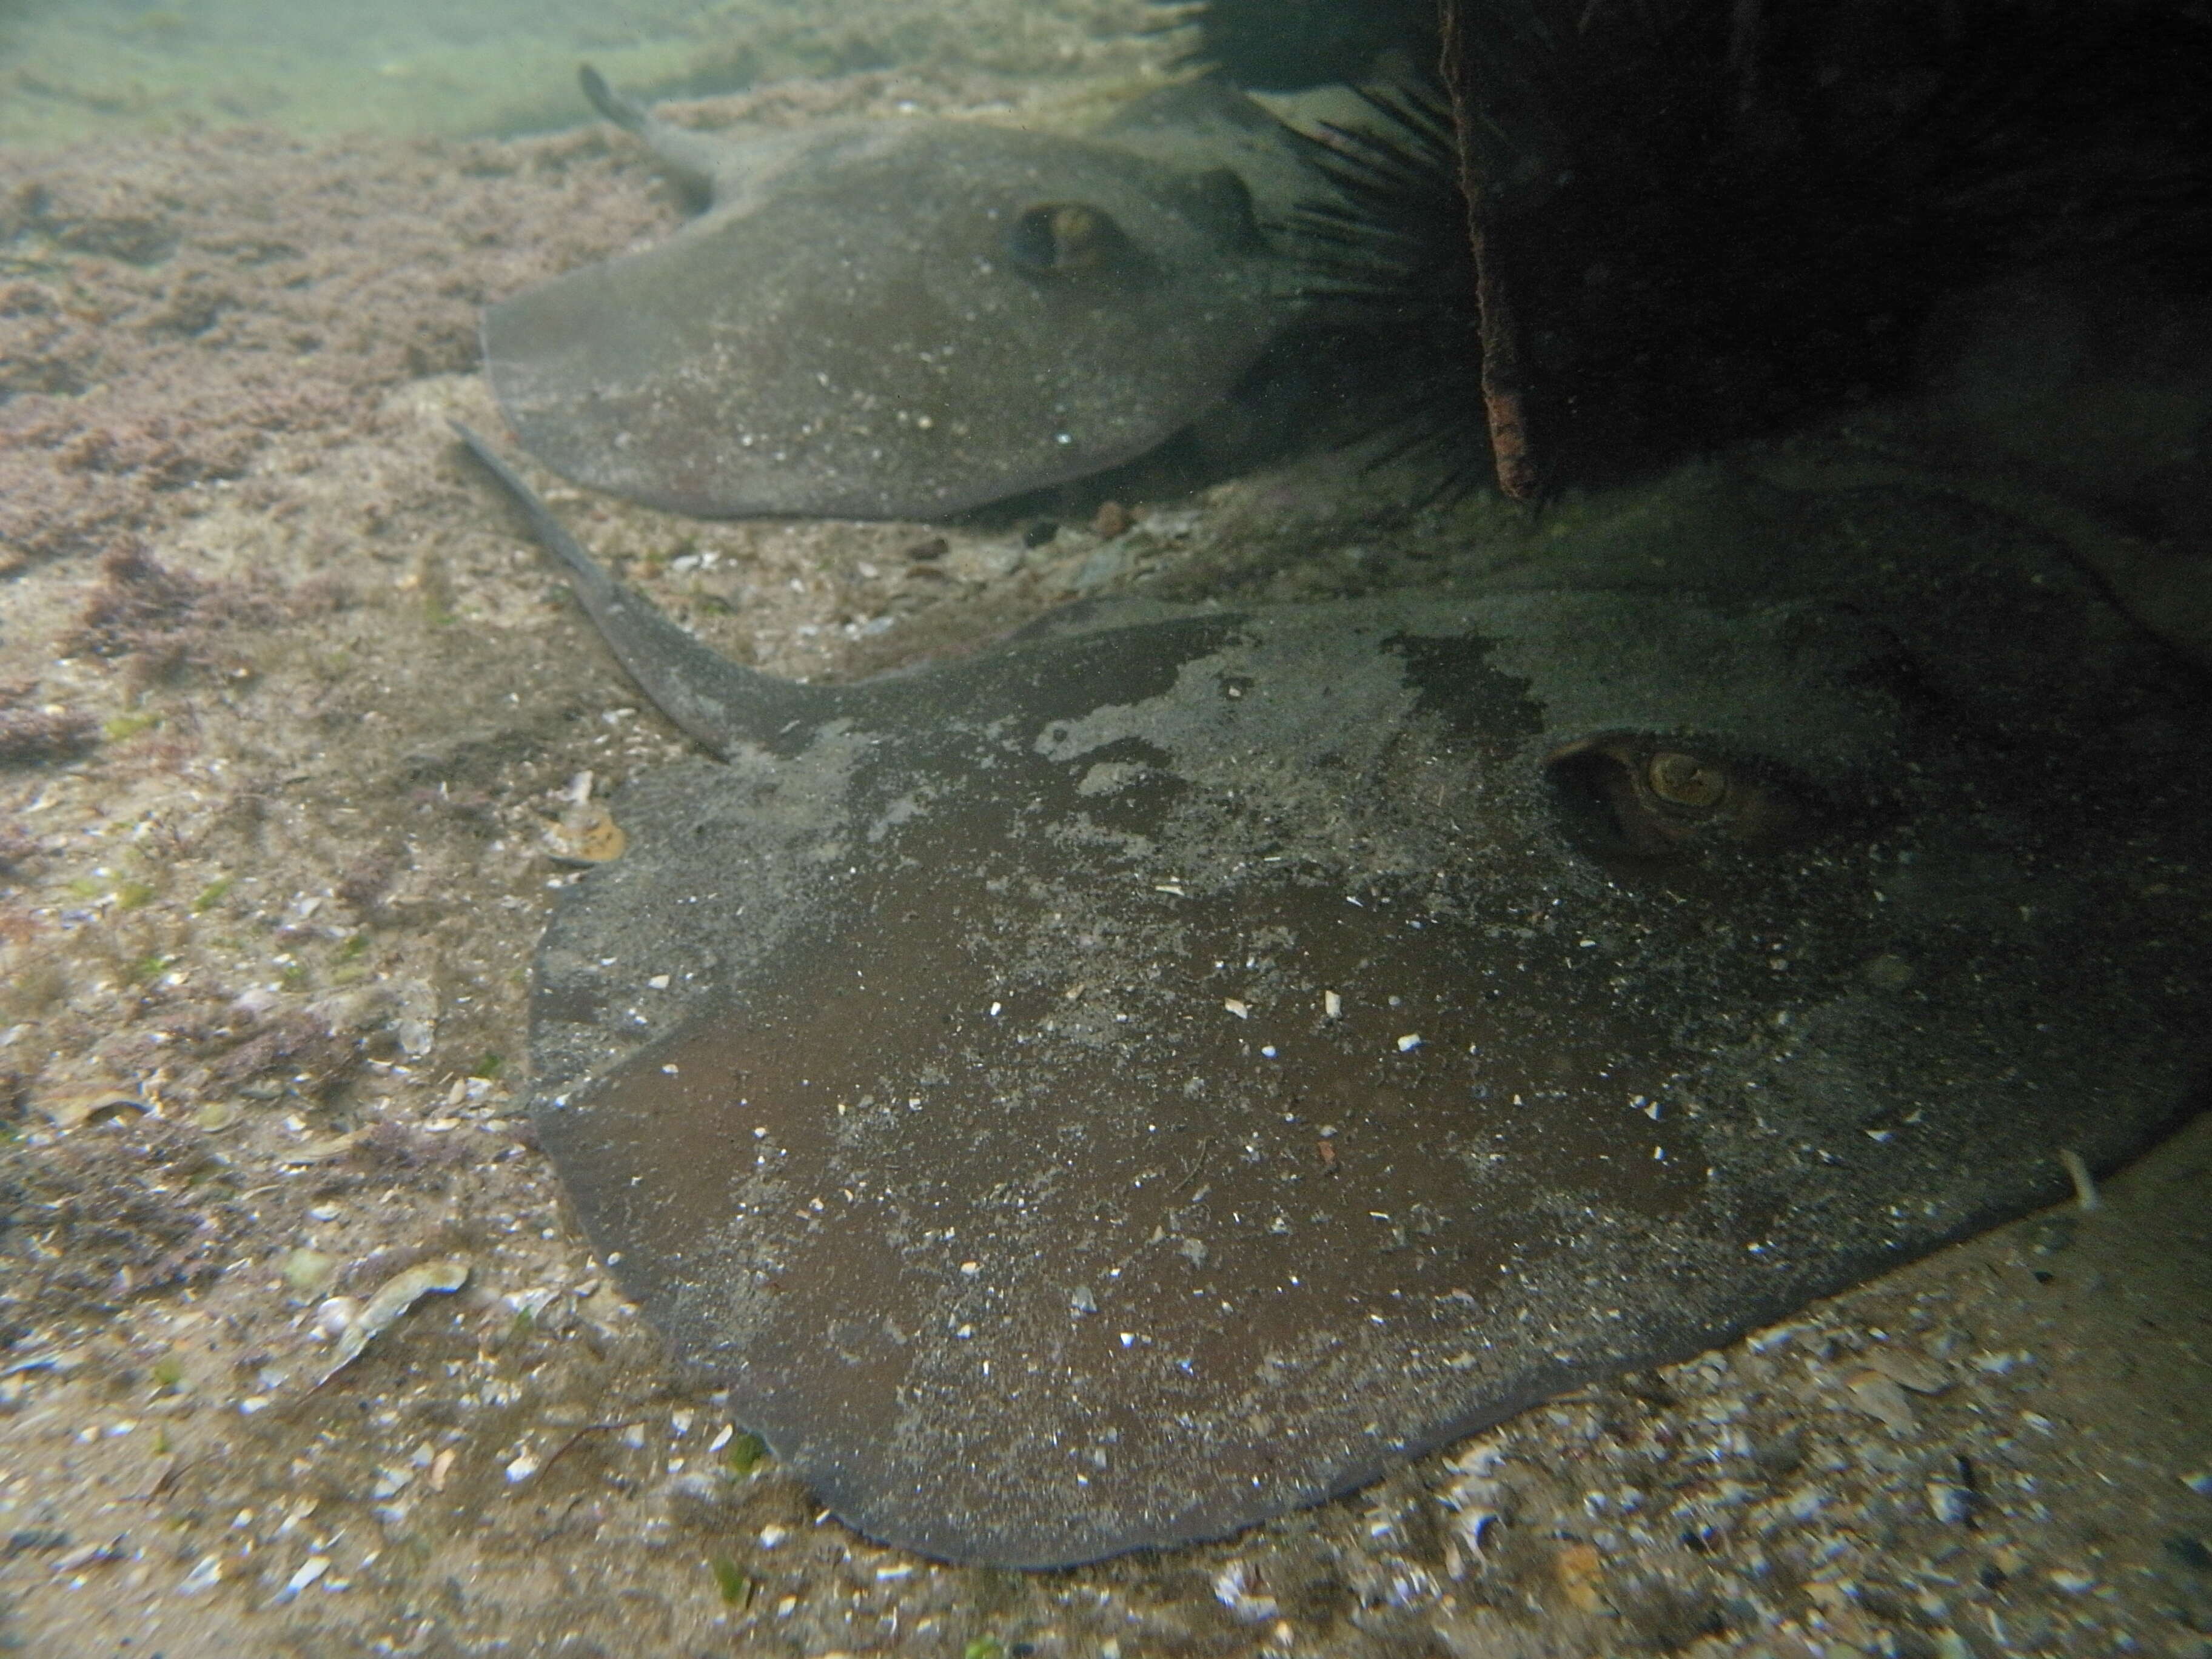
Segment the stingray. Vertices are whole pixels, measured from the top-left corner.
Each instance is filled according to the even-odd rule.
[[[489,307],[482,328],[487,373],[507,420],[532,454],[570,479],[652,505],[700,516],[935,517],[1088,475],[1144,454],[1227,397],[1299,309],[1291,269],[1259,227],[1311,187],[1291,136],[1259,106],[1217,81],[1188,82],[1139,100],[1088,139],[957,120],[842,121],[727,139],[672,126],[617,96],[586,69],[585,88],[603,113],[637,136],[712,205],[665,244],[578,270]]]
[[[639,775],[612,802],[629,849],[562,893],[533,963],[532,1113],[586,1233],[648,1318],[836,1513],[865,1534],[951,1560],[1041,1567],[1210,1537],[1358,1486],[1393,1465],[1593,1377],[1690,1354],[2066,1189],[2063,1154],[2107,1169],[2175,1123],[2200,1097],[2209,952],[2203,770],[2187,758],[2203,703],[2056,557],[2008,532],[1852,498],[1822,515],[1788,498],[1680,527],[1561,540],[1523,585],[1276,607],[1128,605],[1060,617],[974,657],[848,685],[794,684],[726,661],[604,574],[482,439],[463,434],[556,554],[616,656],[661,710],[714,756]]]

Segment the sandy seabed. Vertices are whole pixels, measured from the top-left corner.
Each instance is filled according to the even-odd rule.
[[[739,1425],[678,1379],[587,1252],[520,1114],[525,965],[566,866],[549,841],[580,774],[595,793],[687,748],[638,698],[444,426],[452,415],[499,429],[475,362],[483,303],[667,230],[678,209],[635,148],[598,128],[523,140],[360,138],[331,148],[249,127],[0,155],[0,1089],[15,1115],[0,1155],[0,1642],[35,1655],[654,1654],[1437,1654],[1487,1659],[1628,1654],[1923,1656],[2212,1653],[2212,1133],[2203,1121],[2109,1188],[2103,1208],[2027,1218],[1710,1356],[1575,1393],[1347,1498],[1216,1544],[1043,1575],[945,1567],[873,1546],[825,1516],[771,1459],[733,1469]],[[723,649],[780,674],[843,678],[973,646],[1078,593],[1321,595],[1527,556],[1542,532],[1484,500],[1384,530],[1360,514],[1361,478],[1326,459],[1101,522],[1085,501],[1036,546],[1034,516],[932,526],[689,522],[567,489],[548,491],[583,538]],[[702,122],[1020,108],[1054,120],[1163,56],[1105,9],[1055,10],[1054,80],[967,60],[774,84],[696,111]],[[447,1260],[469,1265],[465,1288],[427,1297],[335,1377],[316,1308]],[[1565,504],[1584,517],[1650,508],[1627,495]]]

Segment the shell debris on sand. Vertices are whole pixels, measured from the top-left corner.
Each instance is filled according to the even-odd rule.
[[[344,1329],[333,1358],[315,1384],[318,1389],[358,1358],[371,1341],[395,1323],[427,1295],[455,1292],[467,1282],[471,1270],[465,1261],[449,1259],[420,1265],[395,1275],[379,1288]]]

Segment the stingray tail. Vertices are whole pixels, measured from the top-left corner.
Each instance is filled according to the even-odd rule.
[[[528,483],[474,429],[454,419],[450,427],[525,513],[538,541],[563,564],[585,608],[617,659],[649,700],[681,730],[720,756],[746,744],[783,752],[803,744],[824,714],[828,696],[822,690],[776,678],[730,662],[691,636],[647,601],[611,577],[568,532]]]
[[[717,145],[704,136],[660,120],[638,102],[614,90],[592,66],[581,65],[578,79],[586,95],[602,116],[643,142],[684,189],[702,198],[711,198],[714,191],[714,161]]]

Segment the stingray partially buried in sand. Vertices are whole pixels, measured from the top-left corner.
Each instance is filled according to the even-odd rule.
[[[1690,1353],[2065,1189],[2064,1154],[2106,1169],[2201,1105],[2211,949],[2201,692],[2024,526],[1910,489],[1803,491],[1720,469],[1547,550],[1539,573],[1466,591],[1286,607],[1094,610],[966,659],[845,687],[785,683],[720,659],[602,573],[483,440],[464,434],[561,559],[611,647],[656,704],[716,756],[640,776],[613,803],[630,848],[565,893],[534,962],[532,1044],[535,1121],[592,1239],[653,1322],[841,1516],[869,1534],[951,1559],[1037,1567],[1212,1536],[1330,1495],[1588,1377]]]
[[[710,207],[664,244],[580,270],[489,307],[482,327],[486,372],[507,420],[534,456],[571,479],[653,505],[704,516],[938,517],[1099,471],[1146,453],[1225,399],[1301,307],[1296,270],[1261,228],[1316,187],[1292,136],[1257,105],[1216,80],[1189,82],[1139,100],[1087,138],[952,119],[840,121],[728,138],[674,127],[619,97],[586,69],[584,86],[601,112],[641,137]]]

